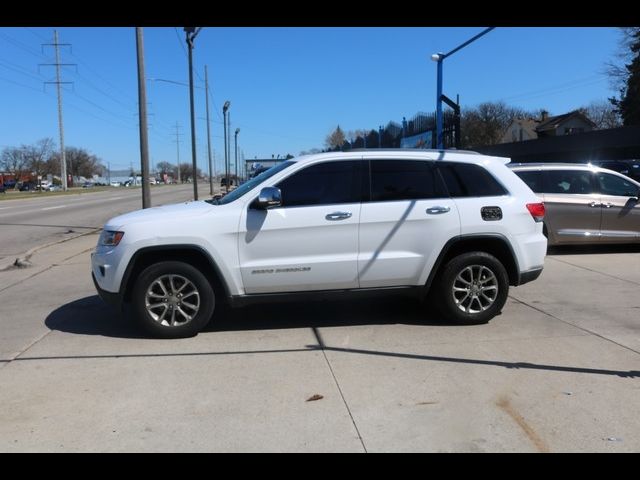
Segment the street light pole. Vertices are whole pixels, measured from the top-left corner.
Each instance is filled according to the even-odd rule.
[[[194,96],[193,75],[193,57],[192,53],[193,47],[193,41],[201,29],[201,27],[196,29],[195,27],[183,27],[186,34],[186,42],[188,46],[189,76],[190,102],[191,124],[192,156],[192,167],[193,171],[192,175],[194,194],[194,200],[198,201],[197,178],[197,166],[196,149],[195,126]]]
[[[145,209],[151,207],[150,192],[149,169],[148,140],[145,79],[143,39],[142,27],[136,27],[136,40],[137,52],[138,74],[139,115],[140,146],[141,160],[142,190],[142,208]]]
[[[225,182],[226,194],[229,190],[229,172],[228,157],[227,134],[227,112],[230,106],[230,101],[226,101],[223,107],[223,117],[224,139],[224,149],[225,171]]]
[[[489,27],[467,41],[445,54],[441,53],[433,54],[430,58],[437,63],[437,88],[436,111],[436,131],[437,149],[443,149],[443,143],[442,132],[443,128],[442,107],[442,99],[443,63],[444,59],[450,56],[484,35],[496,27]]]
[[[236,183],[238,180],[238,160],[237,149],[238,135],[240,131],[240,128],[236,128],[235,133],[235,151],[234,155],[235,161],[235,173]]]
[[[437,58],[437,88],[436,111],[436,131],[437,149],[443,149],[443,141],[442,137],[443,129],[442,106],[442,99],[441,101],[442,93],[443,67],[444,54],[439,54],[433,55]]]
[[[209,170],[209,177],[210,195],[213,196],[213,178],[214,172],[212,168],[211,144],[210,135],[209,105],[209,99],[208,78],[208,74],[207,65],[205,65],[205,85],[206,107],[207,135],[208,156]]]

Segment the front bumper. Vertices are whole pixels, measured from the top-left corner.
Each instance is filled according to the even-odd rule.
[[[98,294],[102,300],[111,305],[120,311],[122,309],[123,301],[123,296],[119,292],[117,293],[109,292],[101,288],[98,283],[93,272],[92,273],[92,278],[93,282]]]

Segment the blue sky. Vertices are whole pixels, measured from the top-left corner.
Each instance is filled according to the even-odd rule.
[[[447,52],[481,31],[483,27],[316,28],[204,27],[195,40],[194,61],[196,86],[204,86],[204,64],[208,65],[211,94],[211,131],[217,171],[223,167],[222,105],[229,99],[232,131],[240,127],[239,146],[247,159],[323,148],[326,135],[338,124],[345,130],[368,129],[435,109],[436,65],[430,58],[432,53]],[[462,106],[474,106],[481,102],[503,100],[512,105],[532,110],[544,108],[557,115],[615,94],[603,70],[618,50],[619,31],[614,28],[500,27],[444,61],[444,93],[453,98],[459,93]],[[105,27],[57,27],[61,43],[71,43],[73,49],[61,48],[62,62],[78,64],[64,69],[63,79],[74,84],[63,88],[65,144],[88,149],[116,169],[139,164],[135,28]],[[0,37],[0,149],[50,137],[58,141],[56,86],[43,83],[55,79],[55,68],[38,64],[54,62],[53,48],[40,46],[53,40],[53,28],[2,27]],[[190,125],[188,87],[162,81],[188,82],[188,67],[183,27],[144,27],[144,40],[150,132],[150,155],[153,162],[166,161],[176,163],[175,123],[180,123],[180,162],[191,162]],[[207,171],[205,104],[204,89],[195,89],[198,166]]]

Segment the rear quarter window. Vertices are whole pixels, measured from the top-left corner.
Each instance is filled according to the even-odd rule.
[[[504,187],[485,169],[475,164],[449,163],[444,162],[437,164],[451,197],[469,197],[500,196],[508,193]]]
[[[527,171],[514,171],[514,173],[526,183],[533,192],[539,193],[543,192],[542,171],[529,170]]]

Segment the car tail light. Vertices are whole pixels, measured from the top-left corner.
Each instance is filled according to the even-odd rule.
[[[536,222],[540,222],[543,220],[545,213],[545,207],[543,202],[538,203],[533,203],[525,204],[528,210]]]

